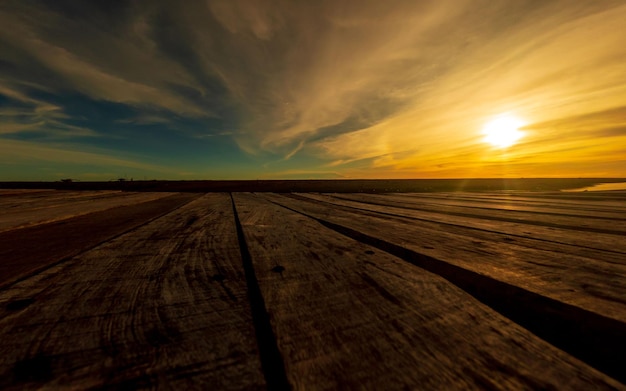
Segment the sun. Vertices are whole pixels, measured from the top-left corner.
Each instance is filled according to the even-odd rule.
[[[502,148],[506,148],[515,144],[518,140],[524,136],[524,133],[518,129],[526,124],[523,121],[517,117],[507,114],[503,114],[486,123],[482,131],[485,136],[483,140],[495,147]]]

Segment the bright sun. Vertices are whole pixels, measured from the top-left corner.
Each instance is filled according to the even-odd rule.
[[[525,134],[518,129],[526,124],[520,119],[511,115],[506,114],[497,117],[485,124],[482,132],[485,136],[484,141],[498,148],[506,148],[515,144],[520,138]]]

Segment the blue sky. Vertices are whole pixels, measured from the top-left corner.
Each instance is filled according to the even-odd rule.
[[[442,1],[343,1],[217,0],[185,2],[163,1],[66,1],[4,0],[0,10],[0,180],[107,180],[122,177],[143,179],[367,178],[429,178],[547,176],[626,176],[626,34],[623,28],[626,6],[623,1],[598,0]],[[504,150],[484,142],[481,130],[494,118],[505,115],[518,117],[524,137]]]

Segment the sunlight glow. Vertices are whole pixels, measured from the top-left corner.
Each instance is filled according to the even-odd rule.
[[[488,122],[484,127],[482,132],[485,136],[484,141],[498,148],[506,148],[515,144],[520,138],[525,134],[518,129],[526,124],[520,119],[512,115],[504,114]]]

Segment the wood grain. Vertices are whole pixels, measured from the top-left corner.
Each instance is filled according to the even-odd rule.
[[[171,196],[137,204],[114,208],[59,221],[0,233],[0,287],[10,283],[77,254],[138,226],[150,220],[175,209],[199,196],[198,194],[176,194]]]
[[[32,191],[28,192],[17,192],[4,194],[0,193],[0,232],[61,220],[125,205],[133,205],[172,195],[175,193],[136,193],[116,191]]]
[[[258,356],[230,199],[227,194],[210,194],[190,203],[178,210],[4,290],[0,295],[0,388],[11,389],[67,388],[72,389],[100,388],[125,389],[149,388],[188,389],[264,389],[265,385]]]
[[[416,223],[440,231],[447,231],[451,229],[455,232],[463,232],[467,236],[473,236],[485,234],[495,234],[500,236],[499,241],[518,241],[518,243],[528,243],[531,248],[538,248],[586,256],[599,260],[621,264],[626,264],[626,243],[623,239],[623,235],[596,233],[565,229],[558,229],[531,223],[502,221],[489,218],[483,218],[477,215],[473,216],[461,216],[451,215],[439,211],[435,208],[429,211],[403,207],[390,205],[384,205],[381,200],[374,203],[360,201],[358,196],[353,199],[345,196],[306,194],[300,195],[327,203],[364,211],[373,211],[383,215],[403,217]],[[611,226],[611,222],[607,220],[607,226]]]
[[[391,199],[397,197],[397,200],[438,203],[442,202],[460,206],[491,208],[510,210],[523,210],[537,212],[543,211],[579,215],[588,215],[595,217],[607,215],[611,217],[615,216],[623,218],[626,207],[624,203],[626,199],[626,193],[612,193],[612,197],[608,200],[604,197],[574,197],[574,199],[566,193],[555,194],[551,193],[523,193],[518,193],[409,193],[387,194]]]
[[[465,206],[450,205],[442,203],[436,204],[411,201],[407,202],[397,201],[394,197],[371,195],[336,195],[337,198],[355,198],[362,202],[387,206],[394,206],[424,212],[429,212],[461,217],[478,218],[501,222],[516,222],[560,229],[576,230],[585,232],[615,234],[621,236],[626,235],[626,220],[623,214],[614,213],[610,216],[595,216],[591,215],[583,216],[561,213],[563,212],[539,213],[533,211],[493,208],[472,208]]]
[[[559,347],[625,382],[624,363],[626,359],[626,324],[622,319],[624,315],[624,303],[621,299],[624,273],[619,271],[610,275],[613,280],[584,268],[585,264],[572,266],[556,257],[553,261],[558,263],[547,264],[519,257],[516,249],[509,244],[494,245],[491,251],[482,253],[480,258],[470,255],[474,247],[463,241],[469,239],[458,235],[451,235],[443,230],[436,233],[413,227],[402,218],[386,216],[371,212],[345,210],[335,205],[325,205],[300,196],[284,197],[265,196],[282,205],[310,216],[336,231],[389,252],[425,269],[437,273],[498,311]],[[585,277],[591,278],[590,282],[606,287],[606,291],[585,290],[590,286]],[[437,246],[422,246],[424,241],[436,241]],[[565,288],[569,285],[581,287],[581,291]],[[562,273],[563,268],[571,273]]]
[[[626,258],[621,254],[601,250],[605,235],[600,235],[598,248],[550,243],[535,239],[534,234],[511,236],[511,227],[499,222],[491,222],[487,231],[464,228],[478,225],[472,220],[464,222],[455,218],[454,225],[442,225],[437,221],[430,222],[430,216],[421,216],[416,221],[412,212],[403,212],[382,206],[359,209],[342,208],[342,202],[322,203],[303,202],[282,197],[280,200],[314,215],[370,235],[376,236],[412,250],[529,290],[565,303],[569,303],[617,320],[626,322]],[[610,235],[611,239],[621,241],[621,237]],[[596,235],[587,235],[590,241]],[[307,198],[320,198],[307,194]],[[561,231],[561,235],[567,235],[567,231]]]
[[[443,279],[379,250],[340,235],[313,220],[250,195],[236,194],[235,200],[260,285],[290,381],[295,389],[486,389],[566,389],[622,387],[608,378],[551,346],[477,301]]]
[[[48,223],[33,218],[34,226],[0,232],[0,389],[307,389],[626,389],[626,340],[626,251],[620,224],[625,223],[626,200],[621,194],[589,195],[550,193],[443,193],[388,195],[352,194],[237,194],[137,195],[116,192],[0,191],[0,211],[13,211],[4,221],[13,224],[35,214],[64,220]]]

